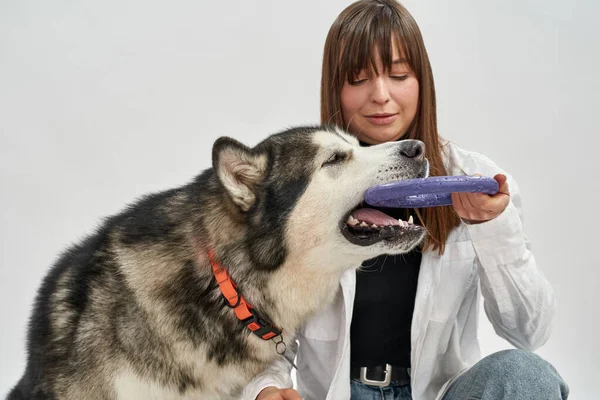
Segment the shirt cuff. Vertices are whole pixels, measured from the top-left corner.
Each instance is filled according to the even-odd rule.
[[[505,265],[521,258],[526,250],[525,240],[522,223],[515,207],[511,201],[505,210],[499,215],[493,219],[479,224],[466,224],[474,247],[483,267],[491,265]]]

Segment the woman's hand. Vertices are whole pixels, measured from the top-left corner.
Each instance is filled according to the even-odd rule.
[[[462,220],[469,224],[475,224],[491,220],[501,214],[508,205],[510,200],[510,196],[506,176],[502,174],[498,174],[493,177],[498,182],[499,188],[498,193],[492,196],[482,193],[470,193],[466,192],[452,193],[452,200],[454,209]],[[481,176],[479,173],[474,175]]]
[[[295,390],[290,388],[288,389],[281,389],[274,387],[267,387],[260,392],[256,399],[257,400],[302,400],[299,393]]]

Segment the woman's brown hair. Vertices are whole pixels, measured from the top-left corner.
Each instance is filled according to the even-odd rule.
[[[431,67],[420,31],[416,22],[407,10],[395,0],[359,0],[344,9],[331,26],[324,47],[321,87],[321,105],[320,118],[322,124],[334,124],[341,128],[346,129],[341,110],[341,90],[345,82],[352,82],[362,70],[377,71],[374,52],[375,48],[387,73],[392,67],[392,46],[395,42],[399,47],[397,52],[406,58],[419,83],[419,102],[414,120],[402,139],[418,139],[425,143],[426,155],[430,163],[430,176],[448,175],[443,161],[442,150],[437,129],[436,103],[434,83]],[[460,224],[460,219],[451,206],[414,209],[413,211],[429,232],[423,247],[423,251],[431,248],[443,255],[446,240],[451,230]]]

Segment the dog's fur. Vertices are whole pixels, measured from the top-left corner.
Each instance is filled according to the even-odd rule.
[[[422,144],[414,140],[361,148],[356,139],[334,127],[298,127],[271,136],[251,149],[228,137],[214,143],[212,167],[183,187],[147,196],[104,222],[97,232],[66,251],[52,268],[40,288],[30,322],[27,367],[23,377],[9,395],[8,399],[227,399],[239,396],[241,389],[278,356],[273,340],[261,340],[236,318],[226,304],[214,279],[207,253],[211,248],[251,306],[283,330],[282,337],[289,346],[298,327],[317,311],[331,302],[339,286],[340,275],[347,269],[357,268],[363,261],[383,253],[398,254],[410,250],[424,238],[424,230],[418,226],[372,235],[370,243],[362,243],[347,232],[346,217],[361,201],[366,189],[380,183],[427,176],[428,165],[423,156],[414,156]]]

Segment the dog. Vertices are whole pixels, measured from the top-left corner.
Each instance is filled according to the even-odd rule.
[[[422,242],[426,230],[414,222],[395,219],[362,205],[365,191],[375,185],[429,175],[429,166],[422,141],[408,140],[365,147],[353,136],[333,126],[298,126],[271,135],[252,148],[226,136],[217,139],[212,148],[212,166],[181,187],[145,196],[104,221],[94,233],[63,252],[44,279],[36,297],[27,338],[28,358],[24,374],[7,399],[233,399],[239,396],[244,386],[293,344],[295,332],[310,317],[333,301],[342,274],[381,254],[403,254]]]

